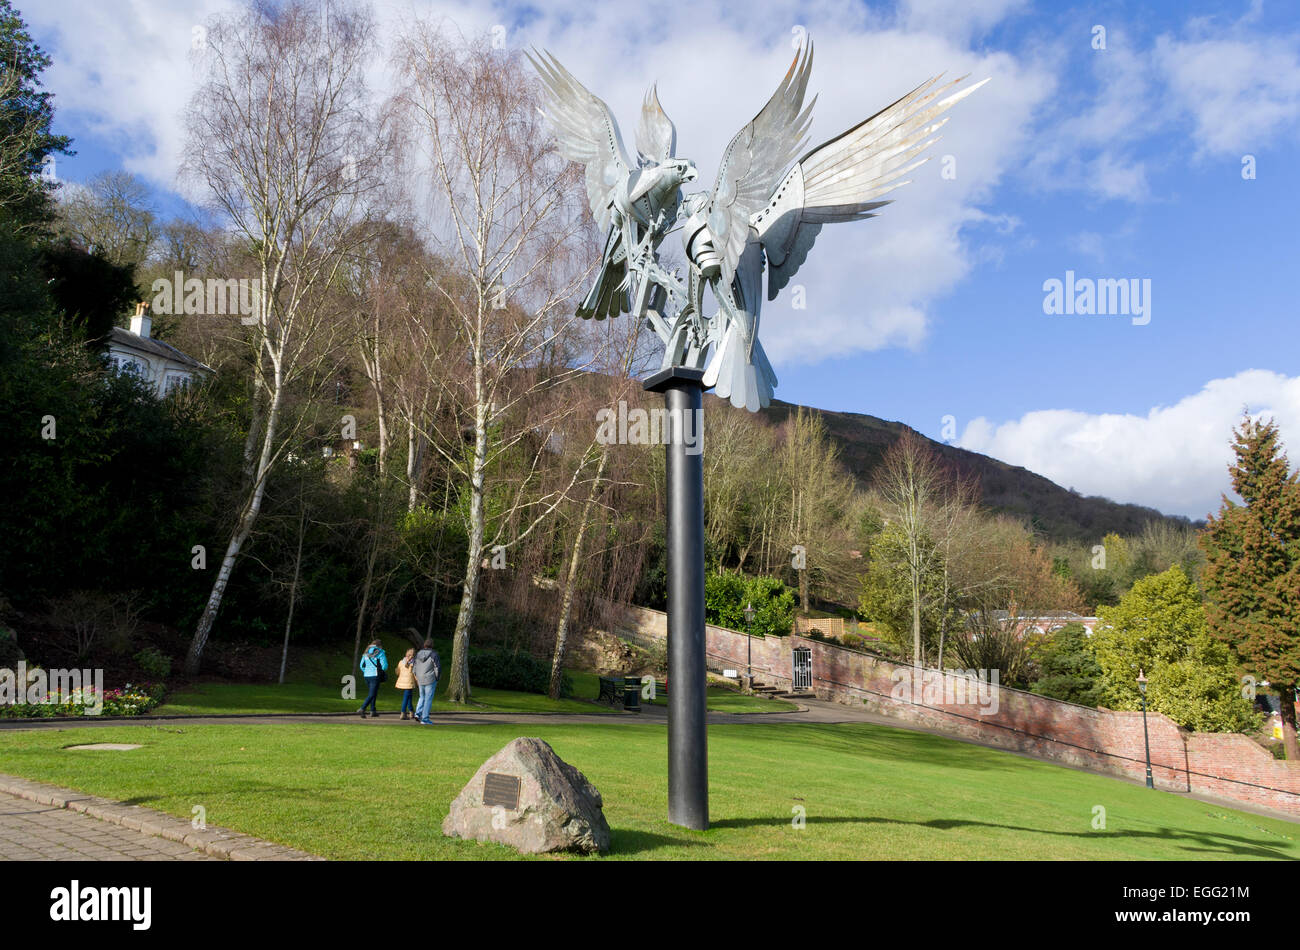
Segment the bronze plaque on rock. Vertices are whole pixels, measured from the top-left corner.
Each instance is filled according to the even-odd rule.
[[[489,806],[498,806],[512,810],[517,809],[520,791],[520,780],[518,776],[494,772],[486,774],[484,783],[483,798],[483,804]]]

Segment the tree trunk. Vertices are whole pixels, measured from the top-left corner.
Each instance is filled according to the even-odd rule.
[[[445,535],[445,521],[449,502],[450,480],[444,482],[444,501],[441,511],[442,519],[440,523],[438,543],[435,555],[434,574],[430,577],[432,593],[429,616],[426,632],[426,639],[431,639],[435,623],[439,589],[443,572],[442,548]]]
[[[243,459],[242,470],[246,479],[251,482],[255,475],[255,469],[257,441],[260,432],[265,402],[265,389],[259,373],[254,375],[254,391],[252,396],[249,428],[243,451]]]
[[[944,584],[941,604],[943,609],[941,614],[936,668],[941,671],[944,669],[943,660],[946,635],[946,628],[949,614],[950,578],[947,562],[945,559],[944,570]]]
[[[548,692],[551,699],[559,700],[563,677],[563,665],[566,646],[568,626],[585,533],[589,522],[591,510],[599,491],[600,481],[608,459],[607,447],[602,453],[591,489],[584,505],[572,551],[571,560],[563,594]]]
[[[377,369],[375,387],[379,444],[378,445],[377,466],[380,479],[384,477],[386,469],[388,438],[387,412]]]
[[[914,648],[913,657],[913,666],[919,668],[923,665],[921,638],[920,607],[920,582],[919,575],[914,572],[912,579],[913,644]]]
[[[800,598],[802,611],[805,617],[809,616],[809,605],[808,582],[807,577],[808,571],[808,567],[806,559],[806,547],[805,550],[805,559],[803,568],[799,572]]]
[[[428,620],[425,639],[432,639],[433,628],[436,615],[437,603],[437,587],[435,583],[433,588],[433,592],[430,605],[429,619]]]
[[[276,386],[271,402],[262,443],[262,449],[251,497],[234,529],[204,611],[199,620],[184,663],[185,672],[192,676],[199,672],[203,652],[213,626],[238,555],[250,534],[260,512],[272,456],[272,450],[278,424],[282,388],[277,373]]]
[[[453,638],[453,656],[447,691],[447,700],[464,704],[470,700],[470,686],[468,674],[468,643],[473,624],[477,587],[480,580],[484,530],[483,501],[487,436],[485,410],[481,406],[476,423],[475,451],[471,472],[470,526],[465,576],[461,602]]]
[[[479,561],[482,549],[481,544],[471,540],[467,561],[465,581],[456,625],[453,636],[452,664],[447,687],[447,700],[464,704],[470,700],[470,688],[468,673],[468,643],[473,621],[474,606],[481,569]]]
[[[278,680],[279,684],[284,685],[287,663],[287,659],[294,609],[296,602],[300,571],[303,543],[303,538],[305,531],[305,512],[300,512],[300,519],[294,568],[293,580],[290,589],[290,598],[286,622],[283,647]]]
[[[1286,684],[1279,687],[1281,707],[1281,716],[1283,727],[1283,741],[1287,759],[1290,763],[1300,761],[1300,746],[1297,741],[1297,728],[1295,696],[1295,684]]]
[[[357,618],[354,645],[353,668],[357,667],[360,655],[360,645],[364,623],[369,604],[370,593],[372,589],[374,570],[377,561],[379,542],[378,525],[373,530],[373,539],[367,562],[367,571],[363,589],[363,594],[359,608]]]
[[[406,474],[408,489],[408,511],[413,511],[418,502],[418,484],[422,458],[423,442],[423,436],[418,432],[413,411],[408,417],[407,460],[406,467]]]

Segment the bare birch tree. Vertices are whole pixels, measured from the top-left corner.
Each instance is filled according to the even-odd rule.
[[[888,450],[875,479],[883,516],[899,534],[907,570],[912,612],[913,666],[923,666],[921,620],[924,583],[940,555],[934,540],[934,523],[942,495],[944,474],[938,458],[919,436],[908,429]]]
[[[335,280],[353,242],[365,236],[356,224],[375,185],[379,154],[362,73],[371,56],[373,25],[369,12],[336,0],[289,0],[278,5],[256,0],[237,13],[210,20],[200,58],[205,80],[191,100],[187,114],[188,148],[184,172],[205,188],[210,203],[250,247],[259,289],[247,329],[251,360],[252,412],[245,444],[243,501],[184,664],[188,673],[197,672],[235,564],[261,510],[269,475],[283,456],[293,427],[284,420],[287,393],[295,386],[309,388],[322,380],[322,359],[342,332],[325,290]]]
[[[782,515],[780,556],[789,560],[796,546],[802,549],[802,568],[798,570],[801,609],[806,617],[814,588],[844,590],[855,573],[849,551],[853,544],[851,530],[858,505],[856,489],[851,478],[843,468],[837,448],[827,436],[825,424],[819,415],[801,408],[784,423],[777,461],[781,489],[774,498]]]
[[[573,371],[560,356],[584,272],[585,195],[576,169],[561,159],[539,110],[535,79],[514,52],[493,49],[489,36],[470,41],[448,36],[435,23],[416,21],[404,32],[396,58],[409,82],[392,103],[406,133],[411,174],[402,177],[429,189],[441,253],[456,271],[456,281],[439,282],[455,342],[431,374],[449,411],[463,424],[422,432],[464,491],[468,547],[446,696],[455,703],[469,701],[468,650],[485,551],[520,543],[555,510],[582,472],[578,468],[567,486],[541,494],[527,492],[528,474],[539,464],[555,420],[528,414],[539,390],[561,384]],[[496,532],[488,538],[485,506],[496,465],[521,450],[531,434],[544,434],[515,491],[495,501]]]

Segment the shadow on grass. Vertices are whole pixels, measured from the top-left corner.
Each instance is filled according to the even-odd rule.
[[[845,761],[860,760],[874,756],[886,761],[907,762],[913,766],[958,769],[978,772],[1016,770],[1031,770],[1050,763],[1021,756],[1010,750],[986,747],[952,738],[869,723],[780,723],[769,725],[764,734],[754,737],[758,742],[787,745],[802,752],[810,748],[843,756]]]
[[[692,840],[688,838],[671,836],[645,831],[611,829],[610,855],[631,855],[654,851],[662,848],[687,846],[694,847],[710,844],[708,842]]]
[[[322,800],[322,789],[315,787],[293,787],[273,784],[244,782],[240,790],[241,794],[245,796],[255,795],[276,797],[282,799],[295,799],[319,804]],[[206,800],[211,801],[228,792],[228,787],[214,786],[209,789],[187,788],[185,794],[188,798],[201,801]],[[159,793],[137,796],[121,800],[121,804],[146,806],[152,803],[161,803],[177,797],[173,794]]]
[[[1241,836],[1206,832],[1192,832],[1163,828],[1153,831],[1091,831],[1071,832],[979,821],[955,819],[933,819],[925,821],[911,821],[870,816],[859,817],[847,816],[816,817],[808,816],[807,824],[894,824],[948,831],[960,828],[991,828],[1036,834],[1083,839],[1114,838],[1170,840],[1178,842],[1188,851],[1276,859],[1293,859],[1292,855],[1264,841]],[[724,818],[710,823],[710,828],[743,828],[767,826],[786,826],[790,821],[785,818]]]

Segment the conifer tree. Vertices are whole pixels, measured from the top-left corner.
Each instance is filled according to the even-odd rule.
[[[1272,420],[1258,421],[1246,417],[1234,434],[1235,465],[1230,466],[1233,487],[1244,503],[1239,505],[1224,496],[1218,516],[1211,516],[1200,540],[1207,559],[1202,579],[1207,593],[1207,619],[1213,633],[1226,642],[1243,669],[1279,692],[1287,759],[1300,760],[1296,728],[1295,689],[1300,680],[1300,478],[1291,469],[1280,445],[1278,428]]]

